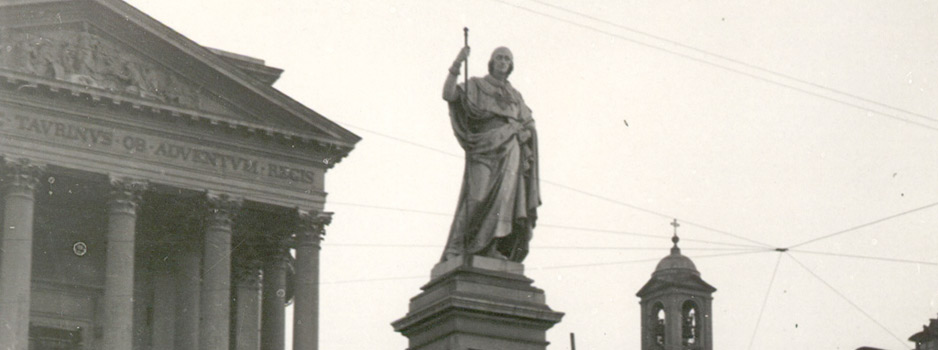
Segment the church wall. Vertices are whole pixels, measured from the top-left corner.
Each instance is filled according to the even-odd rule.
[[[40,329],[71,330],[80,332],[84,346],[93,346],[100,320],[100,300],[104,286],[105,246],[104,230],[106,223],[104,210],[103,193],[94,193],[98,189],[88,187],[88,179],[79,179],[61,175],[54,171],[46,174],[36,193],[36,202],[33,246],[32,293],[30,303],[32,332],[41,333]]]

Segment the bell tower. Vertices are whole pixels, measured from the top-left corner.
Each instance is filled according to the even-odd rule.
[[[642,350],[713,350],[712,329],[712,293],[717,290],[702,279],[693,262],[681,253],[678,243],[677,229],[679,225],[676,219],[670,224],[674,227],[673,246],[670,253],[659,262],[651,278],[636,294],[640,298],[641,314]]]

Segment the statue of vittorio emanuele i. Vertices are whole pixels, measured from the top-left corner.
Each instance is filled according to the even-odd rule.
[[[469,57],[470,49],[467,45],[460,50],[450,69],[443,88],[443,99],[448,102],[451,124],[456,138],[465,152],[465,166],[457,208],[441,261],[445,261],[463,254],[480,255],[520,262],[526,257],[540,202],[539,189],[537,136],[531,111],[520,94],[507,79],[515,67],[512,53],[506,46],[495,49],[488,62],[488,74],[483,77],[473,77],[462,84],[457,83],[461,64]]]

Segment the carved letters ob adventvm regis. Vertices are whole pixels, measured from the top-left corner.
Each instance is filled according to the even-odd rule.
[[[166,72],[164,68],[145,61],[99,36],[87,32],[64,30],[37,32],[16,31],[0,27],[0,68],[67,82],[168,103],[185,107],[196,108],[200,106],[197,90],[184,82],[177,75]]]

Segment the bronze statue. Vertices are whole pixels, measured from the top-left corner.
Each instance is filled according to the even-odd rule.
[[[484,77],[473,77],[463,84],[457,84],[460,66],[468,57],[470,50],[467,45],[459,53],[444,84],[443,99],[448,102],[451,125],[458,141],[465,152],[465,167],[458,204],[442,259],[444,261],[463,254],[481,255],[520,262],[526,257],[540,202],[539,191],[537,138],[531,112],[520,94],[507,79],[514,67],[512,51],[504,47],[495,48],[488,65],[489,74]]]

